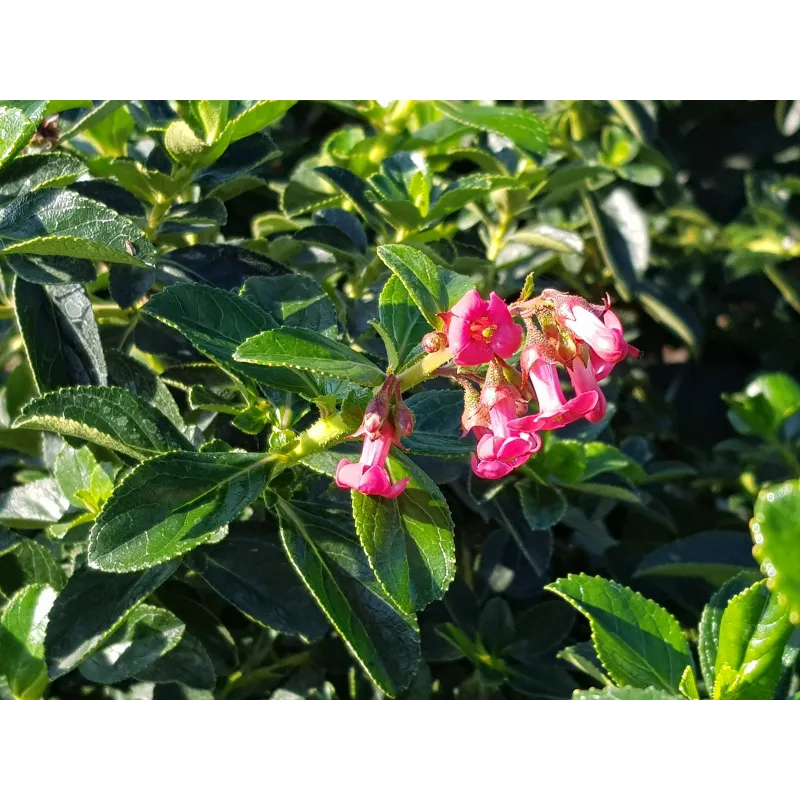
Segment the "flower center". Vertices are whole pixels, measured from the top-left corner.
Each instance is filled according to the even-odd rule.
[[[470,324],[470,333],[473,340],[480,341],[490,342],[493,335],[497,328],[497,325],[492,324],[487,317],[481,317]]]

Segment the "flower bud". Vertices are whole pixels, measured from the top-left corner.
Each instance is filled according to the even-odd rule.
[[[421,343],[423,350],[428,353],[432,353],[440,351],[444,349],[448,346],[448,339],[446,334],[441,331],[432,331],[423,336]]]

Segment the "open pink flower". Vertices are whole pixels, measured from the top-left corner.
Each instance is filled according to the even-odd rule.
[[[385,465],[388,454],[392,444],[399,444],[393,424],[386,420],[375,434],[365,433],[361,455],[358,463],[351,463],[347,458],[340,460],[335,473],[335,483],[341,488],[353,489],[367,495],[376,495],[391,499],[397,497],[403,492],[410,481],[409,476],[392,484]]]
[[[596,391],[586,391],[567,401],[562,391],[556,366],[540,358],[535,358],[527,371],[539,405],[539,413],[530,415],[508,422],[508,428],[513,431],[555,430],[584,417],[595,408],[599,400],[600,393]]]
[[[607,407],[605,398],[598,385],[598,378],[588,352],[589,364],[585,364],[580,353],[572,361],[568,368],[568,373],[576,395],[576,399],[586,394],[593,393],[596,397],[596,403],[584,416],[586,420],[592,423],[600,422],[605,415]]]
[[[474,473],[483,479],[495,479],[503,477],[526,462],[530,456],[539,450],[542,443],[540,437],[534,431],[524,432],[512,431],[509,427],[510,422],[517,419],[518,410],[525,407],[518,390],[510,384],[502,382],[495,384],[489,382],[487,374],[487,381],[481,394],[481,404],[489,410],[489,428],[478,425],[471,427],[479,441],[476,452],[471,458],[471,465]]]
[[[492,292],[488,301],[482,299],[475,289],[468,292],[455,304],[451,310],[440,314],[445,322],[450,351],[456,364],[462,366],[473,366],[490,362],[495,354],[505,359],[511,358],[520,346],[522,339],[522,328],[514,322],[508,308],[501,298]]]

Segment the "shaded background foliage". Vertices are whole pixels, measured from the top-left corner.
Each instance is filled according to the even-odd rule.
[[[643,360],[619,367],[605,389],[612,408],[599,426],[577,423],[551,439],[526,470],[492,486],[473,479],[457,434],[460,399],[440,377],[410,395],[419,431],[410,455],[440,489],[453,517],[457,574],[443,598],[418,611],[423,661],[397,681],[404,697],[562,697],[615,684],[675,694],[695,648],[703,610],[720,586],[726,601],[759,579],[748,526],[759,490],[785,480],[790,501],[798,495],[798,356],[792,344],[798,330],[800,105],[796,102],[523,101],[484,108],[518,110],[523,127],[509,127],[503,115],[474,122],[474,105],[359,101],[283,104],[135,101],[35,106],[36,101],[7,101],[3,137],[13,145],[14,126],[34,122],[0,172],[0,259],[4,277],[1,464],[0,595],[5,623],[6,696],[108,697],[382,698],[299,581],[278,539],[273,493],[316,505],[350,530],[348,495],[330,488],[330,464],[321,453],[258,487],[227,529],[153,572],[127,573],[125,586],[86,565],[88,529],[123,474],[144,455],[195,446],[263,452],[289,444],[321,413],[363,402],[363,397],[279,397],[274,390],[244,391],[196,333],[193,339],[167,306],[170,290],[192,284],[236,293],[256,275],[275,282],[246,285],[244,296],[287,325],[284,298],[305,307],[302,326],[336,333],[384,368],[388,351],[368,321],[380,318],[378,298],[390,274],[375,251],[379,245],[400,241],[419,249],[438,265],[512,301],[533,271],[537,290],[553,285],[598,301],[609,291]],[[601,632],[563,601],[576,595],[566,575],[583,572],[612,579],[663,605],[680,623],[667,652],[669,679],[614,674],[602,652]],[[69,429],[13,426],[26,403],[53,388],[86,384],[125,387],[175,424],[123,451]],[[102,251],[99,226],[85,221],[80,248],[19,247],[52,231],[29,227],[19,205],[25,193],[63,209],[63,190],[98,201],[138,224]],[[798,517],[774,523],[779,555],[771,559],[791,608],[797,607],[800,558],[790,539]],[[788,621],[772,648],[785,655],[782,673],[771,668],[761,696],[791,697],[798,689]],[[29,637],[25,653],[12,643],[27,610],[52,606],[46,643]],[[769,609],[772,595],[760,584],[741,602]],[[699,651],[701,694],[713,694],[707,659]],[[214,331],[230,313],[219,308],[203,312]],[[78,577],[89,583],[65,611]]]

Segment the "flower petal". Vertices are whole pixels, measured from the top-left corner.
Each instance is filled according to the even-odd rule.
[[[470,289],[449,311],[456,317],[460,317],[470,321],[475,318],[485,315],[489,306],[487,302],[481,298],[480,294],[474,289]]]
[[[480,461],[473,454],[471,464],[473,471],[478,477],[489,480],[499,479],[509,474],[514,469],[511,465],[498,461]]]
[[[456,355],[454,350],[454,363],[460,366],[475,366],[490,362],[494,356],[491,347],[486,344],[471,340]]]
[[[490,434],[482,437],[477,446],[476,451],[478,458],[483,459],[493,460],[497,457],[497,453],[502,445],[504,440]]]
[[[389,491],[383,494],[384,497],[388,499],[392,499],[397,497],[404,492],[411,479],[410,477],[405,477],[398,481],[390,487]]]
[[[352,489],[358,489],[365,469],[365,465],[358,463],[351,463],[348,459],[344,458],[338,463],[334,477],[336,484],[339,488]]]
[[[511,437],[503,440],[497,452],[496,458],[507,461],[517,459],[523,456],[529,455],[530,451],[530,443],[519,437]]]
[[[375,465],[368,468],[363,475],[358,489],[361,493],[371,495],[384,495],[390,490],[391,482],[388,473],[384,467]]]

